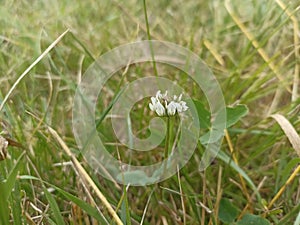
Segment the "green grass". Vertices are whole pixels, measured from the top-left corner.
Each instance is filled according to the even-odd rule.
[[[8,124],[6,128],[12,138],[26,147],[25,156],[22,149],[9,147],[10,158],[0,162],[0,216],[0,223],[25,224],[114,224],[111,214],[98,197],[97,192],[79,177],[78,172],[71,164],[71,159],[48,130],[47,125],[55,129],[94,181],[99,189],[125,224],[224,224],[217,212],[222,202],[231,205],[238,211],[238,221],[246,214],[253,214],[267,219],[272,224],[299,224],[300,204],[299,174],[286,186],[281,196],[267,209],[271,201],[299,165],[299,156],[276,121],[268,116],[277,112],[288,119],[298,133],[300,133],[299,98],[300,91],[295,92],[295,86],[299,86],[299,38],[294,38],[294,32],[300,20],[298,1],[283,1],[289,11],[284,11],[278,1],[254,0],[202,1],[146,1],[148,24],[145,19],[144,1],[131,0],[127,1],[72,1],[59,1],[2,1],[0,9],[0,100],[2,101],[21,74],[66,30],[71,29],[39,63],[35,65],[16,87],[5,104],[0,116]],[[220,84],[227,105],[246,104],[250,112],[232,127],[228,128],[229,139],[224,139],[221,149],[221,153],[203,173],[198,170],[203,148],[200,143],[189,162],[179,173],[160,183],[144,187],[122,186],[103,178],[88,166],[78,150],[72,130],[72,106],[78,79],[99,56],[117,46],[135,41],[149,39],[149,34],[152,39],[172,42],[184,46],[197,54],[212,70]],[[109,80],[99,99],[96,115],[99,123],[98,131],[114,157],[128,160],[129,154],[124,146],[117,146],[109,118],[100,118],[106,113],[114,98],[125,85],[139,78],[156,74],[152,63],[131,65],[125,74],[125,67]],[[182,72],[168,66],[156,64],[158,74],[177,81],[192,97],[201,101],[208,106],[202,91]],[[130,114],[134,131],[140,138],[148,136],[146,127],[153,115],[149,113],[147,102],[141,100]],[[136,165],[146,165],[162,159],[164,150],[162,145],[152,153],[133,153],[131,164]],[[250,40],[248,31],[255,39]]]

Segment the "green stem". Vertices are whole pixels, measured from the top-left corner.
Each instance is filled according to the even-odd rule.
[[[168,157],[172,152],[174,141],[174,131],[173,133],[174,129],[173,131],[174,125],[174,121],[176,118],[177,117],[174,116],[170,117],[169,132],[169,146]]]
[[[147,37],[149,41],[151,40],[150,29],[148,19],[147,11],[146,0],[143,0],[144,12],[145,19],[147,32]],[[157,67],[156,69],[156,64],[155,60],[154,53],[152,46],[152,44],[150,41],[150,47],[152,59],[154,72],[156,76],[158,76]]]
[[[167,130],[166,137],[165,146],[164,159],[167,159],[169,154],[169,150],[170,134],[170,117],[167,117]]]
[[[167,120],[167,129],[165,143],[164,158],[164,160],[166,160],[164,163],[164,174],[166,170],[168,155],[169,155],[169,151],[170,135],[170,118],[168,115]]]

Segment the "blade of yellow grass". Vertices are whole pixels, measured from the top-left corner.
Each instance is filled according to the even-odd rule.
[[[204,197],[203,198],[203,205],[202,203],[198,203],[200,204],[204,206],[205,206],[206,202],[206,197],[205,199],[207,189],[206,188],[206,172],[204,171],[202,179],[203,180],[202,183],[203,183],[202,188],[202,193]],[[206,208],[204,207],[202,207],[201,218],[201,225],[205,225],[205,224]]]
[[[211,53],[220,65],[224,66],[225,64],[225,63],[222,57],[214,47],[212,44],[212,43],[205,39],[204,41],[203,39],[203,43],[205,46]]]
[[[230,1],[231,0],[226,0],[225,3],[225,7],[228,12],[233,20],[240,29],[251,43],[256,50],[263,59],[268,66],[276,76],[280,82],[279,84],[272,103],[269,109],[267,114],[269,115],[274,111],[277,106],[279,102],[278,98],[279,99],[283,93],[281,89],[281,84],[289,93],[293,93],[287,82],[287,79],[281,75],[277,65],[276,65],[268,55],[265,50],[261,47],[259,43],[255,37],[246,27],[241,21],[240,19],[235,13],[231,6]],[[297,83],[298,79],[299,78],[295,78]],[[293,90],[294,91],[298,90],[297,89],[297,88]]]
[[[214,208],[215,217],[218,218],[218,215],[220,206],[220,202],[222,197],[223,191],[221,187],[222,185],[222,172],[223,170],[221,166],[219,166],[218,179],[217,185],[217,189],[216,202]]]
[[[123,225],[123,224],[119,217],[112,207],[108,201],[96,185],[92,179],[85,170],[80,163],[72,153],[70,149],[68,147],[55,130],[50,127],[48,127],[48,129],[51,134],[61,146],[66,153],[71,159],[72,162],[78,173],[85,182],[87,182],[95,192],[110,214],[115,221],[117,225]]]
[[[282,129],[290,142],[294,149],[300,157],[300,138],[293,126],[290,123],[285,117],[279,114],[275,114],[270,116],[275,119]],[[294,171],[286,182],[277,193],[270,202],[268,206],[268,209],[270,209],[276,201],[282,194],[286,188],[294,179],[300,171],[300,164]]]
[[[249,31],[234,12],[229,2],[230,2],[230,0],[226,0],[225,3],[225,5],[226,9],[234,21],[247,38],[255,48],[261,57],[262,57],[269,67],[285,87],[289,92],[291,92],[290,87],[288,87],[286,80],[286,78],[282,77],[277,66],[275,65],[264,49],[262,49],[259,43],[256,39],[254,35]]]
[[[253,206],[252,200],[248,192],[247,187],[245,181],[242,176],[242,175],[239,174],[239,176],[241,183],[242,190],[248,201],[247,205],[245,207],[245,209],[251,208],[250,209],[252,212],[252,204]],[[231,139],[227,130],[226,128],[225,131],[225,137],[228,144],[229,149],[232,155],[232,157],[234,161],[238,166],[239,164],[238,160],[237,158],[232,144]]]
[[[287,186],[292,182],[297,175],[299,172],[300,174],[300,164],[291,175],[284,185],[281,188],[273,198],[270,202],[267,208],[270,209],[277,200],[282,194]]]
[[[64,32],[50,45],[49,46],[34,62],[25,70],[13,85],[9,91],[6,95],[0,106],[0,112],[1,112],[5,104],[9,97],[20,82],[29,72],[33,67],[41,61],[41,59],[45,57],[58,43],[69,31],[69,29],[68,29]]]

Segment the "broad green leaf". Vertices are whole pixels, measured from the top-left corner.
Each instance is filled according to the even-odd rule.
[[[220,201],[219,209],[218,214],[219,219],[224,223],[229,224],[233,223],[237,217],[239,213],[239,210],[232,204],[230,200],[226,198],[222,198]]]
[[[247,115],[249,111],[247,106],[242,104],[237,105],[232,107],[226,107],[226,128],[228,128],[232,126],[236,123],[243,117]],[[211,117],[210,113],[201,102],[197,100],[193,100],[193,104],[194,104],[197,110],[198,115],[201,128],[204,129],[202,128],[206,129],[211,127],[211,123],[210,121]]]
[[[259,216],[250,214],[245,214],[247,215],[244,215],[242,219],[235,224],[238,225],[270,225],[270,222],[264,218],[263,218]]]
[[[234,125],[236,123],[243,117],[248,114],[248,109],[246,105],[237,105],[233,107],[226,107],[226,124],[223,126],[227,129]],[[196,106],[199,118],[201,128],[210,128],[210,113],[206,110],[201,102],[194,100],[194,103]],[[206,133],[202,136],[200,138],[200,142],[204,145],[208,144],[209,143],[213,143],[220,139],[220,138],[224,136],[224,132],[223,131],[211,130],[210,131]],[[204,124],[204,127],[201,125]]]
[[[249,111],[247,106],[245,105],[237,105],[233,107],[226,107],[227,117],[226,124],[226,128],[228,128],[232,126],[236,123],[243,117],[248,114]]]
[[[224,134],[224,132],[219,132],[215,130],[214,131],[210,131],[205,134],[204,135],[199,138],[201,139],[199,139],[202,145],[206,145],[210,143],[213,143],[217,141],[221,138],[223,138]]]
[[[201,129],[208,129],[210,126],[210,120],[211,116],[209,111],[205,109],[205,106],[199,101],[194,99],[193,102],[194,106],[195,105],[198,115],[200,125]]]
[[[57,225],[64,225],[65,223],[58,206],[57,203],[54,198],[51,194],[47,189],[47,188],[44,187],[43,190],[48,201],[50,205],[50,209],[52,210],[53,214],[55,220]]]

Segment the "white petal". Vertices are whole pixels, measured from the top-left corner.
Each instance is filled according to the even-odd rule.
[[[158,90],[156,94],[156,98],[159,99],[163,98],[162,97],[161,90]]]
[[[179,114],[180,113],[183,111],[183,108],[181,104],[180,103],[176,103],[176,107]]]
[[[168,93],[167,89],[164,95],[163,93],[163,97],[162,95],[163,98],[167,98]]]
[[[155,105],[158,101],[158,99],[154,97],[151,97],[151,101],[153,105],[154,104]]]
[[[180,104],[182,108],[182,111],[186,111],[188,108],[188,106],[186,106],[186,102],[184,101],[180,101]]]
[[[176,106],[178,113],[180,113],[185,111],[189,108],[186,106],[186,102],[182,101],[178,102],[180,103],[176,102]]]
[[[171,101],[169,105],[167,107],[167,111],[168,115],[175,115],[176,111],[176,109],[177,107],[175,102]]]
[[[180,102],[182,98],[182,94],[180,94],[178,98],[179,103]]]
[[[149,103],[149,107],[151,111],[155,111],[154,105],[151,103]]]
[[[169,101],[165,100],[165,108],[169,107],[168,106],[168,102]]]
[[[165,109],[161,103],[159,103],[155,106],[157,106],[156,109],[156,113],[159,115],[157,116],[161,116],[165,115]]]
[[[156,112],[158,116],[164,116],[165,112],[164,114],[164,108],[163,110],[161,109],[157,109]]]

